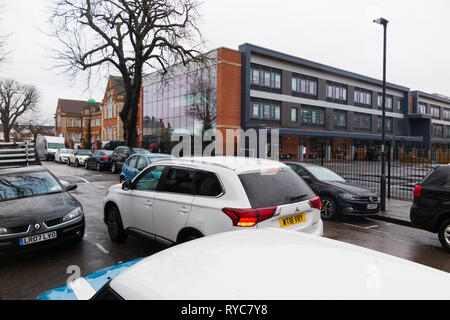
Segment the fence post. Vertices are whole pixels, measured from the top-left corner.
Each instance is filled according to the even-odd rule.
[[[391,197],[391,171],[392,153],[393,149],[392,145],[389,145],[388,155],[389,153],[388,160],[388,199],[392,198]]]

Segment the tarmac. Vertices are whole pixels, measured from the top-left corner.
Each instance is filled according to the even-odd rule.
[[[410,215],[410,209],[412,205],[412,201],[408,201],[393,199],[387,199],[386,204],[386,211],[381,211],[378,215],[373,218],[394,223],[403,225],[407,226],[411,226]]]

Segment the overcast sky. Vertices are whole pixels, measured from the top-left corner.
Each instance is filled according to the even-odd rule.
[[[382,27],[373,23],[373,19],[383,16],[390,21],[388,29],[388,82],[431,93],[437,92],[450,97],[450,1],[446,0],[313,0],[204,0],[201,10],[202,17],[201,30],[208,43],[208,49],[223,47],[234,49],[246,42],[379,79],[382,77]],[[41,107],[50,119],[55,112],[58,98],[85,100],[93,98],[99,101],[103,99],[106,81],[85,92],[86,84],[81,78],[72,87],[72,80],[48,68],[53,64],[44,48],[52,46],[53,40],[40,31],[48,28],[46,6],[50,0],[0,0],[5,7],[0,29],[12,34],[9,42],[12,54],[8,63],[0,68],[0,77],[11,78],[37,86],[42,94]]]

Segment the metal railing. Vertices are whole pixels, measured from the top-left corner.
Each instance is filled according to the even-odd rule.
[[[15,167],[20,167],[32,165],[40,165],[39,157],[37,156],[34,143],[26,142],[12,142],[10,143],[0,143],[0,169]]]

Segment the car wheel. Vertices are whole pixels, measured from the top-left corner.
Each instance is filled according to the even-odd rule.
[[[78,159],[77,159],[75,163],[75,166],[78,167],[80,166]]]
[[[89,162],[85,161],[84,166],[86,170],[89,170],[88,163]]]
[[[441,223],[439,227],[438,232],[439,239],[445,251],[449,252],[450,254],[450,218],[448,218]]]
[[[120,183],[123,183],[125,181],[125,177],[121,175],[120,178]]]
[[[109,206],[108,212],[107,215],[107,222],[108,232],[110,237],[112,241],[121,243],[125,241],[128,235],[126,233],[123,228],[123,227],[120,216],[119,210],[114,206]]]
[[[101,167],[99,162],[97,162],[96,166],[96,170],[99,171],[101,171]]]
[[[113,161],[111,167],[111,172],[114,174],[117,172],[116,165],[115,161],[114,163]]]
[[[335,200],[330,197],[326,196],[322,196],[324,197],[321,197],[322,206],[321,217],[323,220],[331,220],[336,218],[337,216],[337,206]]]
[[[71,166],[70,157],[67,161],[67,165],[70,166]]]

